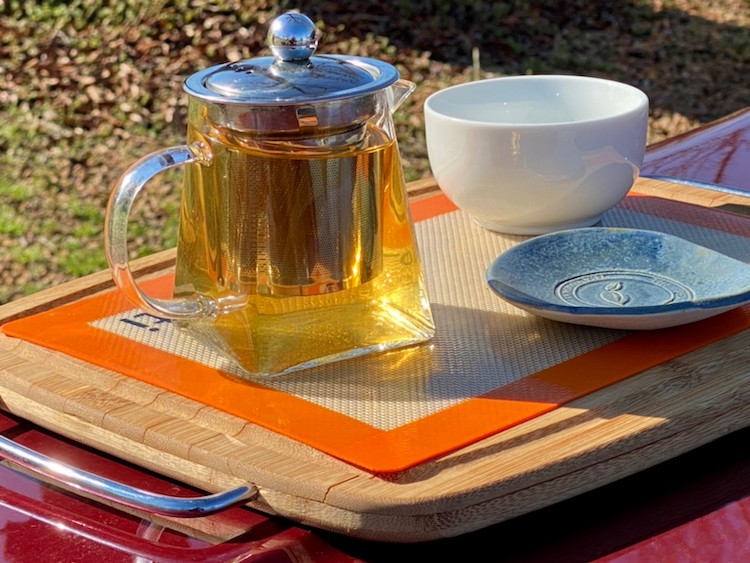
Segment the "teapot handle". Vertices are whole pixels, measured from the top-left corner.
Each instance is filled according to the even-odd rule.
[[[200,143],[192,146],[182,145],[156,151],[149,154],[132,164],[114,184],[107,206],[104,227],[105,252],[115,283],[134,304],[157,316],[170,319],[191,319],[216,316],[220,308],[218,303],[209,297],[197,294],[184,298],[162,299],[147,295],[137,284],[130,269],[127,245],[127,235],[128,219],[134,200],[146,183],[163,171],[186,164],[194,164],[205,165],[211,163],[211,154]]]

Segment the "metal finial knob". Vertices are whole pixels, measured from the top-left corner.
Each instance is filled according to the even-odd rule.
[[[314,22],[308,17],[299,13],[290,12],[281,15],[274,20],[269,29],[268,36],[268,43],[271,50],[276,57],[284,61],[301,61],[309,59],[314,53],[317,47],[316,30]]]

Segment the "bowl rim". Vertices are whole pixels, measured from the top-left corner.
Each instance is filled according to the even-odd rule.
[[[648,112],[650,101],[647,94],[639,88],[630,84],[610,79],[591,76],[570,74],[540,74],[536,75],[517,75],[496,77],[461,83],[446,87],[432,93],[424,102],[424,110],[426,118],[425,126],[429,126],[427,122],[430,116],[449,122],[498,129],[506,128],[519,129],[548,128],[596,123],[619,119],[625,116],[644,112],[644,120],[648,122]],[[564,121],[527,123],[480,120],[454,116],[438,110],[434,107],[437,100],[442,97],[453,94],[460,90],[466,90],[489,83],[504,82],[548,82],[561,80],[568,82],[594,82],[602,84],[609,84],[630,92],[635,95],[637,101],[631,108],[609,115],[594,118]]]

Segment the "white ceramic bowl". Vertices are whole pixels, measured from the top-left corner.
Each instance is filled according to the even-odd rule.
[[[456,85],[434,93],[427,99],[424,109],[428,156],[433,174],[439,186],[452,201],[482,226],[497,231],[518,234],[538,234],[564,229],[594,225],[605,211],[617,204],[629,191],[640,171],[646,146],[648,122],[648,98],[640,89],[618,82],[590,77],[557,75],[531,75],[490,79]]]

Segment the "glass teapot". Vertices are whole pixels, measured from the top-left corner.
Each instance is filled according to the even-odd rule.
[[[112,187],[105,223],[105,251],[117,286],[142,310],[173,321],[178,328],[228,358],[248,375],[276,375],[373,352],[387,350],[430,340],[435,329],[419,260],[391,114],[415,88],[390,64],[366,58],[333,55],[313,56],[317,45],[315,24],[303,14],[291,13],[280,15],[269,28],[269,43],[275,57],[263,57],[215,66],[189,76],[183,86],[189,96],[187,144],[153,152],[130,166]],[[128,216],[135,198],[146,183],[160,171],[186,164],[182,196],[173,298],[163,299],[147,295],[134,280],[128,262],[127,236]]]

